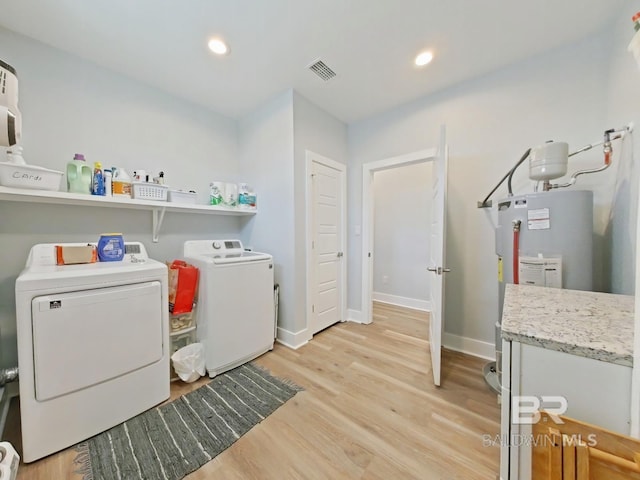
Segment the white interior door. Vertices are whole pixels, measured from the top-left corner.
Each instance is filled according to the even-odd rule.
[[[344,319],[346,298],[344,293],[345,277],[344,238],[344,201],[346,185],[345,166],[313,154],[310,163],[311,187],[310,197],[311,209],[311,235],[310,302],[310,325],[312,335]]]
[[[447,172],[448,153],[445,138],[444,127],[441,134],[440,144],[435,162],[432,208],[431,241],[430,252],[430,264],[428,269],[432,274],[430,294],[430,299],[432,307],[429,326],[430,333],[429,338],[434,382],[436,386],[440,386],[441,366],[442,328],[444,316],[444,274],[450,270],[444,266],[445,252]]]

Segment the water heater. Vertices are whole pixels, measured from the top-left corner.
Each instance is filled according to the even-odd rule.
[[[580,290],[592,290],[593,278],[593,192],[576,190],[555,190],[551,191],[512,196],[498,202],[498,225],[496,229],[495,247],[498,258],[499,314],[496,326],[496,369],[501,380],[501,347],[500,328],[506,283],[514,283]]]
[[[520,159],[503,177],[484,199],[477,204],[478,208],[492,208],[491,197],[506,180],[509,197],[498,202],[498,223],[495,234],[495,250],[498,257],[499,312],[495,327],[496,361],[486,364],[483,369],[483,375],[489,386],[500,394],[502,377],[501,373],[502,353],[501,323],[506,284],[511,283],[580,290],[593,290],[593,191],[563,190],[574,186],[579,176],[604,171],[612,164],[612,142],[633,131],[633,123],[622,128],[605,130],[602,141],[587,145],[570,154],[568,143],[550,141],[526,151]],[[575,171],[566,183],[550,183],[567,174],[569,158],[598,145],[603,145],[604,163],[599,167]],[[529,178],[537,182],[535,193],[513,196],[512,179],[516,170],[529,157]],[[542,191],[537,190],[542,183]]]

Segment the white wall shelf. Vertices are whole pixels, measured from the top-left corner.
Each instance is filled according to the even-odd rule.
[[[244,210],[232,207],[208,205],[186,204],[148,200],[132,199],[124,197],[115,197],[97,196],[56,191],[22,189],[0,186],[0,201],[25,202],[70,205],[147,210],[151,210],[153,222],[153,242],[157,243],[159,239],[159,233],[166,212],[175,212],[238,216],[248,216],[257,214],[257,210]]]

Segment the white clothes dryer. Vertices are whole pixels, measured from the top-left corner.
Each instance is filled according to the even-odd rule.
[[[125,257],[122,261],[56,266],[55,244],[40,244],[32,247],[25,268],[15,282],[23,460],[28,463],[77,443],[106,430],[160,403],[169,397],[169,350],[167,268],[163,263],[150,259],[141,243],[125,243]]]
[[[245,251],[240,240],[199,240],[184,242],[184,256],[186,261],[199,268],[200,272],[198,294],[198,307],[196,311],[197,325],[197,338],[205,346],[205,363],[209,376],[213,377],[253,359],[273,348],[275,335],[274,286],[274,276],[272,255],[264,253]]]

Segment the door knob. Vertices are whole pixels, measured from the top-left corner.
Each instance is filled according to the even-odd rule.
[[[343,252],[337,252],[337,257],[340,258],[343,256]]]
[[[443,267],[442,272],[445,273],[451,272],[451,269],[449,268],[444,268]]]
[[[431,272],[436,272],[439,270],[435,267],[427,267],[427,270]]]

